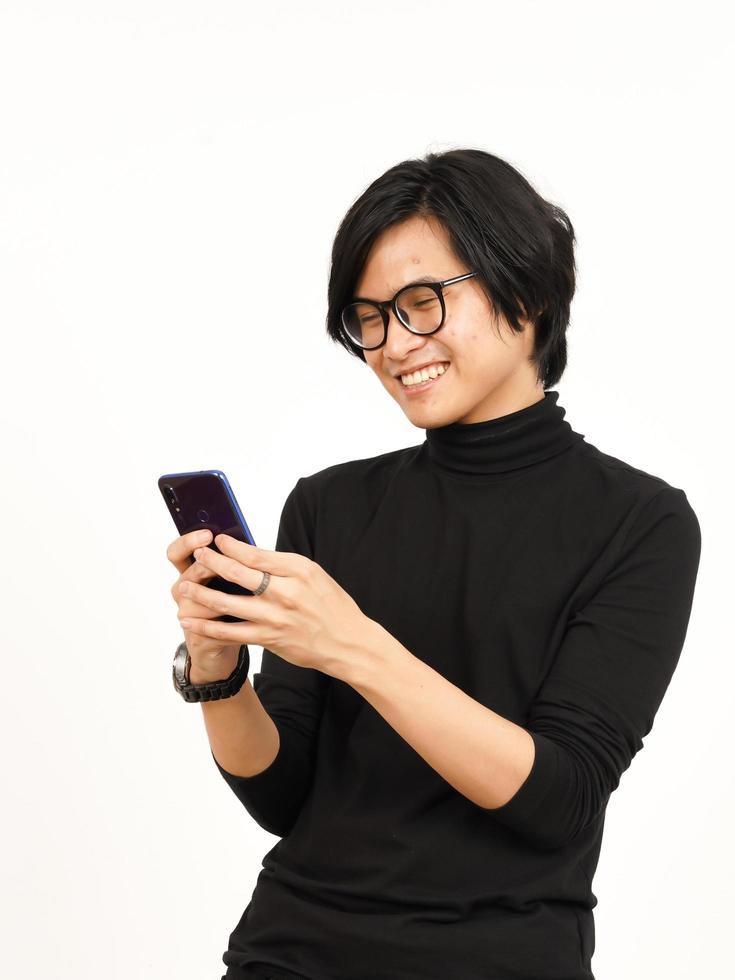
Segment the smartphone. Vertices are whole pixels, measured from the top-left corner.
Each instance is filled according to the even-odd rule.
[[[196,530],[209,529],[213,536],[224,533],[244,542],[256,545],[225,474],[219,470],[203,470],[199,471],[165,474],[158,479],[158,486],[180,535]],[[233,595],[254,595],[251,590],[218,576],[215,576],[203,585]],[[219,621],[232,622],[244,622],[241,618],[228,614],[215,617]],[[207,546],[221,554],[213,539]]]

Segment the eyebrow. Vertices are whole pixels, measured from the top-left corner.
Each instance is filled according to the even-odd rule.
[[[438,277],[430,275],[425,275],[419,278],[414,279],[406,283],[394,291],[393,296],[402,289],[414,285],[430,282],[437,282],[441,281]],[[354,296],[353,301],[357,299],[370,300],[373,302],[378,302],[378,301],[366,296]]]

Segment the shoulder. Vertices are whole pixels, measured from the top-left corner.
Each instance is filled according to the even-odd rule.
[[[697,549],[700,539],[700,527],[698,518],[684,489],[674,485],[662,477],[602,451],[587,441],[580,443],[576,464],[580,469],[580,485],[592,491],[592,497],[602,504],[615,502],[615,509],[620,520],[619,529],[623,532],[622,539],[630,544],[638,536],[644,536],[660,524],[672,539],[677,536],[685,538]]]
[[[593,474],[597,474],[600,480],[618,486],[621,490],[636,489],[642,493],[653,496],[659,491],[670,485],[664,478],[641,468],[637,467],[626,461],[604,452],[585,439],[579,446],[579,464]]]
[[[387,452],[376,456],[350,460],[328,466],[298,479],[286,504],[299,508],[313,546],[313,555],[331,574],[335,574],[339,555],[350,554],[359,529],[367,524],[381,504],[391,484],[415,458],[421,447],[417,446]]]
[[[417,445],[387,452],[376,456],[356,459],[333,464],[311,474],[301,477],[298,482],[306,495],[313,499],[331,498],[346,493],[354,493],[367,488],[373,491],[392,479],[396,473],[413,460],[421,447]]]
[[[639,507],[645,506],[655,499],[659,499],[659,505],[690,508],[685,491],[669,482],[662,476],[632,465],[631,463],[604,452],[585,440],[579,446],[577,457],[577,464],[584,472],[585,482],[590,481],[599,487],[628,498]]]

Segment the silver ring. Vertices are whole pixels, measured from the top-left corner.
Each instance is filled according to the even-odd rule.
[[[264,572],[262,580],[258,588],[253,592],[253,596],[256,596],[262,594],[268,586],[270,579],[270,572]]]

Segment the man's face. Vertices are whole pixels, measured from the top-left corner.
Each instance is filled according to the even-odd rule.
[[[382,348],[364,352],[366,361],[412,423],[424,430],[458,421],[464,423],[487,420],[512,411],[543,396],[543,386],[537,382],[535,367],[528,359],[533,349],[533,325],[528,323],[522,334],[515,333],[504,319],[495,322],[487,299],[475,277],[444,288],[446,311],[445,323],[437,333],[422,336],[411,333],[390,313],[387,341]],[[451,248],[446,231],[438,221],[414,216],[382,233],[373,246],[355,288],[355,296],[382,301],[389,299],[404,285],[427,274],[438,282],[473,271],[464,267]],[[412,394],[399,375],[417,366],[443,362],[446,372]]]

